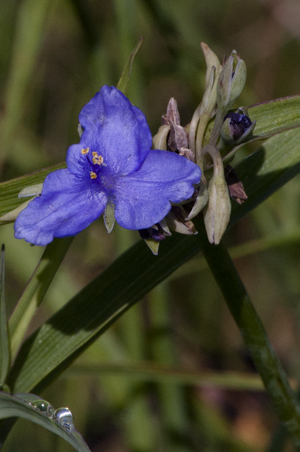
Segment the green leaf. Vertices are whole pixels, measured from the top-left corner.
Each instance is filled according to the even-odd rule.
[[[8,213],[19,206],[25,202],[23,198],[19,199],[18,194],[25,188],[31,185],[42,183],[47,175],[52,172],[59,169],[66,168],[66,163],[64,162],[40,170],[30,174],[7,181],[0,184],[0,217]],[[0,220],[0,225],[7,223],[11,221],[7,221],[1,222]]]
[[[300,230],[298,228],[287,233],[280,233],[277,235],[266,236],[258,239],[251,240],[239,245],[230,247],[229,248],[230,255],[232,259],[235,259],[259,253],[276,248],[285,247],[298,244],[300,240]],[[192,260],[172,274],[171,279],[175,279],[184,276],[198,273],[208,268],[205,258],[202,255]]]
[[[297,128],[269,138],[267,141],[252,154],[235,167],[236,172],[243,183],[248,197],[247,201],[241,205],[233,204],[231,223],[237,221],[261,203],[282,186],[300,172],[300,129]]]
[[[132,68],[134,60],[140,48],[143,43],[143,37],[141,37],[138,44],[132,52],[126,64],[119,81],[117,85],[117,88],[123,92],[125,94],[126,94],[128,86],[129,81],[131,76]]]
[[[69,247],[72,242],[74,237],[67,237],[61,240],[56,239],[47,246],[36,268],[14,310],[9,321],[9,330],[11,341],[11,354],[13,359],[21,343],[31,320],[35,312],[36,308],[40,305]]]
[[[10,359],[9,346],[8,334],[6,313],[5,292],[5,256],[4,245],[2,245],[0,261],[0,385],[4,384],[9,368]]]
[[[17,392],[27,392],[27,388],[35,388],[46,375],[53,370],[60,372],[68,365],[66,358],[72,361],[75,355],[80,354],[79,349],[84,349],[103,331],[135,302],[137,301],[167,275],[173,271],[173,267],[169,267],[169,262],[172,258],[174,249],[163,249],[158,257],[153,256],[144,243],[140,241],[95,279],[77,295],[24,343],[18,355],[9,382],[15,387]],[[180,258],[180,254],[185,255],[188,248],[191,253],[194,246],[192,242],[183,243],[172,240],[175,249],[176,268],[183,262]],[[62,366],[58,371],[57,366]]]
[[[300,118],[299,114],[300,106],[300,95],[289,97],[281,98],[251,106],[248,109],[248,115],[252,121],[256,120],[256,126],[254,130],[254,135],[262,138],[295,128],[300,126]]]
[[[14,222],[19,214],[29,203],[31,199],[29,199],[29,200],[21,204],[16,208],[12,210],[6,214],[0,217],[0,225],[5,224],[7,224],[11,222]]]
[[[93,375],[98,377],[105,374],[114,375],[121,375],[135,380],[160,383],[191,385],[195,384],[203,386],[217,387],[235,390],[264,391],[264,387],[261,378],[257,375],[238,372],[205,372],[192,369],[182,368],[174,366],[155,364],[151,362],[142,361],[137,364],[102,363],[89,365],[80,365],[74,364],[70,369],[66,371],[66,377],[74,376],[78,377],[84,375],[92,376]],[[297,382],[293,379],[293,386],[296,387]]]
[[[174,235],[161,243],[159,256],[153,256],[143,242],[139,242],[127,251],[99,276],[97,277],[58,312],[26,340],[21,348],[8,379],[8,384],[17,392],[26,392],[38,387],[38,392],[46,387],[122,314],[132,305],[184,263],[200,251],[196,237]],[[299,156],[300,152],[300,130],[296,129],[273,137],[265,142],[263,146],[237,166],[238,173],[245,185],[249,198],[242,206],[235,204],[232,212],[231,225],[249,212],[294,176],[300,172]]]
[[[16,155],[14,146],[11,146],[20,125],[24,112],[24,99],[34,76],[34,69],[47,27],[46,25],[49,17],[49,10],[52,4],[51,0],[41,0],[37,3],[36,0],[24,0],[19,6],[18,11],[17,22],[14,28],[15,32],[14,45],[12,51],[12,58],[10,62],[10,71],[7,78],[8,84],[6,88],[5,109],[5,120],[1,132],[2,140],[4,144],[2,148],[2,159],[4,151],[7,153],[6,157],[10,159],[14,159],[16,163],[21,160],[19,155]],[[28,161],[40,161],[42,156],[37,153],[31,151],[31,155],[26,155]],[[23,160],[22,165],[27,164]]]
[[[55,416],[47,415],[45,411],[37,407],[49,406],[48,402],[43,401],[41,398],[33,394],[19,394],[11,395],[0,391],[0,419],[4,419],[12,417],[21,417],[31,421],[51,431],[64,439],[68,442],[79,452],[89,452],[90,450],[80,434],[76,429],[71,429],[69,432],[65,427],[55,420]]]

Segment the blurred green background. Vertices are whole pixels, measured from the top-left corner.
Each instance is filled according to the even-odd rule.
[[[205,65],[199,43],[205,41],[221,59],[235,49],[246,62],[249,80],[237,106],[248,105],[300,93],[300,4],[295,0],[253,0],[247,3],[236,0],[106,0],[0,0],[0,160],[1,182],[64,160],[68,146],[78,141],[77,127],[79,111],[103,84],[116,85],[125,63],[140,37],[144,36],[144,43],[135,61],[128,93],[129,99],[146,113],[152,133],[156,133],[170,97],[176,97],[183,125],[188,123],[203,94],[205,79]],[[76,428],[82,433],[92,451],[123,452],[173,451],[177,452],[262,451],[268,449],[277,420],[264,393],[258,389],[253,367],[237,329],[208,270],[197,273],[199,261],[187,264],[127,313],[86,352],[82,357],[42,395],[56,407],[68,406],[74,414]],[[292,181],[226,234],[225,241],[232,249],[236,265],[262,319],[272,342],[290,377],[299,378],[300,369],[299,348],[300,239],[299,224],[300,177]],[[101,218],[76,238],[31,326],[31,332],[137,239],[139,234],[117,228],[108,236]],[[7,272],[6,292],[10,313],[44,250],[13,239],[13,225],[1,226],[1,242],[5,243]],[[20,419],[7,441],[3,451],[69,451],[71,446],[47,431]],[[179,377],[172,367],[207,376],[206,384],[198,384],[185,374]],[[169,377],[163,376],[159,365],[170,366]],[[287,442],[280,450],[291,451],[291,445]],[[224,372],[232,373],[230,378],[222,377]],[[239,158],[249,152],[250,148],[241,152]],[[220,375],[217,385],[214,376]]]

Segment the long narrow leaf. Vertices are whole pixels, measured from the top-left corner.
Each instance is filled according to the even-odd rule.
[[[9,329],[11,340],[11,354],[13,359],[18,348],[24,336],[37,307],[40,305],[71,243],[72,243],[73,237],[67,237],[61,240],[56,239],[50,244],[46,248],[16,307],[9,321]]]
[[[0,385],[4,383],[6,378],[9,367],[10,357],[9,348],[8,333],[6,313],[5,292],[5,262],[4,245],[2,245],[0,261]]]
[[[68,378],[75,376],[85,375],[89,376],[93,375],[97,376],[105,374],[114,375],[130,376],[130,378],[142,381],[173,384],[208,386],[209,387],[217,387],[235,390],[264,391],[264,387],[261,378],[257,375],[238,372],[210,372],[165,365],[154,364],[153,362],[145,362],[143,361],[137,364],[128,364],[102,363],[91,365],[80,365],[74,364],[64,375]],[[297,387],[297,381],[295,379],[290,381],[291,385],[295,388]]]
[[[118,83],[117,88],[123,92],[125,95],[127,92],[128,84],[130,79],[134,60],[139,50],[143,43],[143,38],[141,37],[137,45],[133,51],[132,52],[126,64],[122,74]]]
[[[41,0],[37,2],[34,0],[25,0],[19,5],[14,44],[10,72],[8,79],[8,85],[6,91],[5,107],[6,113],[4,125],[2,132],[2,138],[4,142],[3,153],[13,149],[10,142],[13,140],[18,127],[24,113],[24,98],[28,89],[28,86],[31,81],[39,50],[43,41],[43,37],[45,33],[49,9],[52,2],[49,0]],[[39,159],[39,155],[32,153],[31,158]],[[10,153],[6,156],[10,157]]]
[[[243,205],[233,204],[232,221],[236,222],[250,211],[260,204],[273,193],[300,172],[300,129],[295,129],[270,138],[255,152],[245,159],[235,168],[238,175],[244,184],[248,198]]]
[[[21,417],[31,421],[51,431],[64,439],[68,442],[79,452],[89,452],[90,450],[80,434],[74,427],[69,431],[56,421],[54,417],[46,414],[31,403],[35,400],[41,399],[39,397],[32,394],[19,394],[11,395],[0,391],[0,419],[4,419],[12,417]],[[27,399],[27,402],[23,399]]]
[[[200,251],[196,238],[174,235],[163,243],[158,257],[153,256],[141,241],[125,253],[100,275],[96,278],[28,339],[22,347],[9,377],[9,384],[17,391],[29,391],[38,386],[38,392],[50,383],[127,309],[183,263]],[[265,145],[238,166],[238,172],[245,184],[249,199],[243,206],[234,207],[231,223],[232,224],[245,215],[290,179],[300,172],[300,130],[296,129],[276,136],[268,140]]]
[[[300,104],[300,95],[282,98],[262,103],[249,107],[248,112],[250,119],[256,121],[256,126],[254,130],[254,135],[257,135],[263,138],[271,134],[279,133],[300,126],[300,118],[299,114]]]
[[[6,214],[17,207],[24,202],[24,198],[19,199],[18,195],[20,191],[29,186],[37,184],[44,182],[45,177],[51,172],[66,167],[66,163],[60,163],[24,176],[16,178],[12,180],[4,182],[0,184],[0,216]],[[6,224],[8,222],[2,222],[2,224]]]

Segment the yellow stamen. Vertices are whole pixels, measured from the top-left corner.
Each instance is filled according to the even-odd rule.
[[[102,165],[104,161],[103,157],[96,152],[92,152],[93,158],[92,160],[94,165],[99,164],[97,165]]]
[[[81,151],[81,154],[85,155],[86,154],[89,152],[89,148],[88,147],[86,148],[84,150],[84,147]]]
[[[95,172],[91,171],[90,174],[91,179],[96,179],[97,178],[97,174]]]

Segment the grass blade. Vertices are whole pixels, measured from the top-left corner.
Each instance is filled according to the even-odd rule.
[[[125,94],[127,93],[128,84],[130,79],[134,60],[143,43],[143,37],[141,37],[136,47],[135,48],[132,52],[125,66],[119,81],[117,87],[120,90]]]
[[[282,98],[258,104],[249,107],[248,112],[250,119],[256,121],[256,126],[254,130],[254,135],[258,135],[262,138],[288,130],[300,126],[299,110],[300,108],[300,95]]]
[[[11,143],[24,113],[24,98],[28,89],[28,85],[31,81],[39,50],[43,41],[49,9],[51,5],[51,0],[41,0],[37,2],[34,0],[25,0],[20,4],[16,27],[16,32],[10,71],[6,93],[5,106],[6,114],[3,132],[4,149],[9,157],[8,150],[11,150]],[[38,155],[32,155],[32,158],[39,158]]]
[[[19,394],[11,395],[0,391],[0,419],[4,419],[12,417],[21,417],[31,421],[51,431],[64,439],[68,442],[79,452],[90,452],[90,450],[80,434],[74,429],[69,431],[56,421],[53,416],[49,416],[39,409],[36,408],[32,403],[38,400],[42,402],[39,397],[33,394]]]
[[[46,248],[41,259],[21,297],[9,321],[9,329],[11,340],[11,354],[13,359],[17,351],[36,309],[42,301],[73,239],[73,237],[68,237],[61,240],[56,239],[50,244]]]
[[[0,385],[4,384],[9,369],[10,359],[8,333],[6,313],[5,294],[5,254],[4,245],[2,245],[0,261]]]
[[[18,195],[20,191],[29,186],[41,183],[43,183],[45,178],[49,173],[59,169],[66,168],[66,163],[63,162],[34,172],[2,183],[0,185],[0,216],[6,214],[19,206],[24,202],[24,198],[19,199]],[[1,222],[0,220],[0,225],[8,223],[11,221],[7,221]]]

